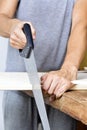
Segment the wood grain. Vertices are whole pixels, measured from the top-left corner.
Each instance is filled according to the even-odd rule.
[[[54,108],[55,108],[67,114],[76,119],[80,121],[86,125],[87,125],[87,91],[69,91],[65,93],[64,93],[62,97],[58,99],[54,100],[56,101],[50,102],[49,99],[49,95],[45,94],[44,95],[44,99],[46,104],[48,104]],[[32,91],[24,91],[25,93],[31,96],[33,96]]]

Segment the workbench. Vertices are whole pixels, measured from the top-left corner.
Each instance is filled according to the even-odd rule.
[[[87,91],[70,91],[65,93],[64,93],[62,97],[61,98],[54,101],[50,103],[48,99],[49,98],[45,98],[45,102],[55,108],[58,109],[63,112],[80,121],[86,125],[87,125]]]
[[[54,100],[56,101],[50,102],[49,101],[49,95],[44,95],[45,102],[55,108],[58,109],[63,112],[80,121],[86,125],[87,125],[87,90],[70,90],[67,92],[65,92],[61,98]],[[5,81],[5,85],[4,83],[3,85],[7,86],[6,82],[7,78],[9,83],[13,83],[14,80],[15,82],[14,78],[15,80],[16,78],[16,84],[13,86],[15,87],[15,85],[22,86],[21,85],[19,81],[24,81],[21,83],[25,85],[26,88],[28,84],[29,86],[29,83],[27,73],[0,73],[0,79],[1,80],[0,82],[1,83]],[[84,79],[86,78],[87,80],[87,73],[78,73],[78,79]],[[24,91],[26,93],[32,96],[32,90],[30,90],[26,91],[28,90]],[[0,87],[0,91],[3,88],[3,87]],[[6,80],[3,81],[3,79],[2,81],[1,78]],[[7,84],[9,85],[11,84]],[[12,87],[12,84],[11,85]],[[0,85],[1,86],[1,84]]]
[[[56,101],[50,102],[49,101],[49,96],[44,94],[44,97],[45,103],[53,107],[54,108],[55,108],[65,113],[79,121],[80,121],[84,124],[87,125],[87,91],[82,91],[82,90],[80,91],[69,91],[64,93],[63,96],[58,99],[54,100]],[[25,93],[30,94],[28,95],[33,96],[32,92],[30,91],[25,91]]]

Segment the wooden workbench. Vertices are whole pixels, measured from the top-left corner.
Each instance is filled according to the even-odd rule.
[[[69,115],[77,120],[78,120],[85,124],[86,126],[87,124],[87,91],[69,91],[65,93],[64,93],[62,97],[58,99],[54,100],[56,101],[50,102],[49,101],[49,97],[48,95],[44,95],[45,103],[52,106],[54,108],[58,109],[63,112]],[[31,96],[33,95],[31,91],[29,91],[25,92]]]
[[[69,115],[78,120],[87,125],[87,91],[72,91],[64,93],[64,95],[59,99],[55,100],[55,101],[50,103],[47,97],[46,100],[45,98],[46,103],[50,104],[51,106],[57,109],[58,109],[63,112]]]

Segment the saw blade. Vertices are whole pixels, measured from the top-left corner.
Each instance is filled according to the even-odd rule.
[[[30,58],[26,59],[28,58],[24,58],[25,65],[26,67],[26,71],[28,72],[28,76],[31,84],[32,84],[32,89],[33,93],[36,103],[37,107],[41,120],[44,130],[50,130],[49,122],[48,119],[45,106],[43,97],[41,88],[40,81],[38,74],[36,65],[34,55],[33,50],[32,50]]]

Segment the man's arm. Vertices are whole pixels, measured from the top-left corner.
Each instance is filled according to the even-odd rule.
[[[0,34],[1,36],[10,38],[10,45],[15,48],[18,49],[22,49],[26,44],[26,37],[23,32],[22,29],[22,28],[24,24],[25,23],[26,23],[30,24],[32,33],[33,39],[35,39],[35,30],[30,22],[26,21],[21,21],[18,19],[14,18],[14,15],[17,9],[18,4],[18,0],[0,0]]]
[[[17,6],[18,4],[18,0],[0,0],[0,35],[6,37],[10,37],[11,30],[12,26],[13,26],[18,23],[19,23],[19,20],[15,19],[11,19],[13,18],[16,11]]]
[[[70,81],[76,79],[77,71],[82,60],[84,56],[85,52],[87,48],[87,0],[77,0],[77,1],[74,8],[72,18],[72,27],[70,37],[68,42],[67,51],[64,62],[60,70],[59,71],[55,71],[47,73],[46,75],[42,76],[41,81],[42,88],[50,94],[54,94],[56,97],[60,97],[63,93],[71,87],[72,87],[72,85]]]
[[[84,53],[87,49],[87,0],[77,0],[76,4],[73,11],[72,20],[72,25],[71,34],[68,42],[67,53],[65,59],[65,60],[62,67],[66,66],[66,63],[67,65],[69,61],[71,65],[76,66],[77,70],[78,69],[81,62],[83,58],[85,53]]]

